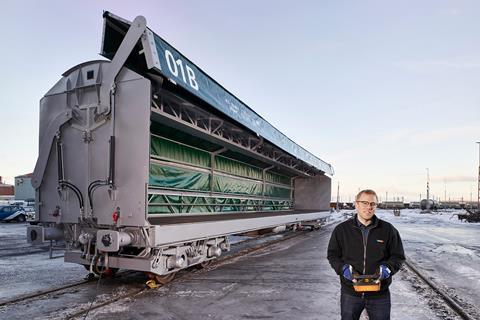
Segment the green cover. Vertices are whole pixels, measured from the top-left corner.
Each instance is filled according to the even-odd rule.
[[[215,170],[220,171],[239,176],[262,180],[262,169],[257,167],[224,157],[220,156],[215,156]]]
[[[184,213],[182,214],[198,213],[221,212],[250,212],[261,211],[284,210],[289,210],[293,208],[293,201],[287,200],[267,200],[237,199],[217,197],[206,198],[190,196],[160,195],[155,195],[151,194],[149,198],[149,205],[148,210],[149,214],[162,214],[166,213],[175,214]]]
[[[263,181],[263,169],[237,160],[221,156],[215,156],[215,165],[212,171],[211,162],[211,153],[192,146],[185,145],[166,138],[151,135],[151,158],[149,184],[151,188],[155,188],[187,192],[206,193],[203,197],[166,195],[150,195],[149,213],[185,213],[281,210],[288,210],[292,208],[290,177],[267,171],[265,173],[265,185]],[[247,197],[247,199],[233,198],[223,198],[221,194]],[[257,198],[254,200],[248,199],[248,197]]]
[[[267,171],[266,174],[266,181],[272,182],[274,183],[283,184],[289,186],[291,185],[291,178],[286,176],[282,175]]]
[[[195,191],[210,191],[210,175],[206,173],[182,168],[151,163],[150,166],[150,177],[149,182],[150,186]]]
[[[262,182],[253,181],[244,179],[239,179],[227,176],[215,175],[214,178],[214,186],[213,191],[222,193],[231,194],[238,194],[256,196],[262,196]]]
[[[289,199],[291,194],[291,189],[278,186],[270,185],[271,184],[266,184],[264,194],[265,192],[265,196],[277,198],[284,198]]]
[[[180,144],[167,139],[155,136],[151,136],[150,150],[150,154],[154,157],[173,161],[182,163],[186,163],[191,164],[197,166],[209,168],[211,162],[211,158],[209,153],[198,149]]]

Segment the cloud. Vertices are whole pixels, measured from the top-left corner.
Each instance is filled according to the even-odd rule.
[[[393,62],[393,66],[415,72],[431,72],[453,70],[475,70],[480,69],[480,61],[462,61],[440,60],[409,60],[399,61]]]
[[[400,130],[387,134],[382,137],[381,142],[385,143],[400,142],[408,142],[416,144],[422,144],[462,138],[463,139],[480,139],[480,129],[476,126],[470,125],[472,126],[467,126],[444,128],[433,130]]]
[[[444,128],[438,130],[434,130],[414,133],[411,138],[415,141],[426,143],[442,141],[463,138],[469,138],[474,139],[480,137],[480,129],[476,126],[464,126],[460,127],[456,127]]]
[[[447,176],[443,177],[435,177],[430,179],[431,182],[444,182],[448,183],[457,182],[477,182],[477,178],[473,176]]]
[[[476,126],[470,125],[472,126],[451,127],[447,127],[439,129],[431,130],[400,129],[396,131],[392,131],[377,137],[370,143],[380,150],[389,150],[390,146],[401,145],[410,147],[415,146],[421,146],[431,144],[437,142],[442,142],[455,140],[460,141],[465,140],[480,141],[480,129]],[[353,155],[359,156],[362,155],[370,159],[371,153],[371,149],[367,149],[356,141],[352,140],[349,144],[345,144],[343,149],[331,154],[329,158],[332,163],[339,161],[352,159]]]

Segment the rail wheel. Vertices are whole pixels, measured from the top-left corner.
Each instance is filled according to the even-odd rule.
[[[155,275],[154,278],[159,284],[164,285],[170,282],[174,279],[176,273],[174,272],[164,275]]]
[[[98,275],[102,274],[102,277],[107,278],[112,278],[115,276],[119,269],[117,268],[108,268],[103,270],[99,270],[98,266],[97,268],[94,268],[94,274],[98,276]],[[86,270],[89,271],[90,271],[90,265],[83,265]]]
[[[119,269],[117,268],[106,268],[102,273],[103,277],[108,278],[114,278]]]
[[[212,264],[213,262],[213,260],[208,260],[194,266],[198,269],[202,269],[206,268]]]
[[[170,282],[174,279],[176,272],[174,272],[164,275],[159,275],[149,272],[145,272],[145,273],[148,277],[151,280],[147,281],[147,285],[150,287],[158,287],[153,284],[149,284],[153,279],[157,284],[164,285]]]

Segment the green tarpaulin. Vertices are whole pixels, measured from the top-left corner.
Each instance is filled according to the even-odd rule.
[[[205,197],[196,197],[168,195],[150,195],[149,213],[178,213],[217,212],[271,210],[283,210],[290,209],[293,204],[291,193],[290,177],[267,171],[264,178],[263,169],[237,160],[217,155],[214,158],[214,167],[212,168],[212,156],[210,152],[162,137],[151,135],[151,157],[149,185],[153,188],[157,188],[175,191],[205,193]],[[251,197],[261,200],[250,201],[239,198],[222,198],[221,194],[233,196]],[[173,137],[176,132],[172,131]]]
[[[171,166],[162,165],[151,163],[150,166],[150,176],[149,183],[151,186],[195,191],[210,191],[210,174]]]

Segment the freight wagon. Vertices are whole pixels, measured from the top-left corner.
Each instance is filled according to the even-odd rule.
[[[66,243],[65,261],[81,264],[96,274],[120,268],[143,271],[155,276],[160,283],[169,280],[178,270],[195,265],[203,266],[229,249],[229,235],[269,228],[281,229],[306,224],[317,226],[329,215],[332,167],[289,139],[147,27],[145,18],[139,15],[132,23],[106,11],[105,15],[101,54],[109,60],[84,62],[67,71],[40,101],[39,154],[32,179],[36,194],[36,224],[28,227],[27,234],[30,243],[63,239]]]

